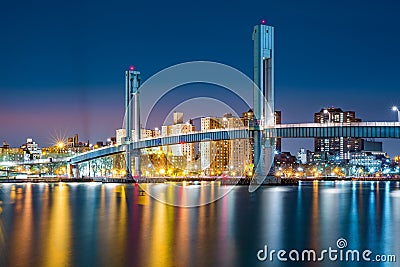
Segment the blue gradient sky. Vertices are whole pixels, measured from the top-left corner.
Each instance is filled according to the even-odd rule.
[[[197,60],[207,60],[219,62],[232,66],[252,77],[252,44],[251,35],[253,26],[265,18],[268,24],[275,26],[275,56],[276,108],[282,111],[283,123],[312,121],[314,113],[326,106],[340,107],[345,110],[355,110],[357,115],[365,121],[394,121],[396,116],[389,108],[396,104],[400,105],[399,52],[400,42],[399,25],[400,1],[231,1],[227,2],[208,1],[141,1],[21,1],[4,1],[0,5],[1,40],[0,45],[0,138],[15,146],[21,145],[27,137],[32,137],[43,146],[48,145],[55,133],[79,134],[82,140],[89,139],[93,142],[115,135],[115,129],[121,127],[124,113],[124,70],[132,63],[141,71],[144,80],[166,67],[183,62]],[[399,141],[386,141],[384,147],[391,155],[399,150]],[[284,144],[284,150],[295,150],[299,145],[288,139]],[[299,142],[312,149],[312,140]]]

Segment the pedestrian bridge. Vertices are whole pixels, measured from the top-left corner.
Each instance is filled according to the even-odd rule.
[[[276,125],[274,128],[266,129],[267,134],[270,135],[282,138],[322,138],[343,137],[366,138],[400,138],[400,122],[360,122],[356,123],[352,122],[353,123],[326,123],[322,124],[318,123],[286,124]]]
[[[357,123],[326,123],[322,124],[318,123],[282,124],[271,127],[264,128],[263,131],[266,137],[285,138],[321,138],[344,137],[367,138],[400,138],[400,122],[359,122]],[[76,155],[69,158],[70,164],[75,164],[102,157],[124,152],[128,145],[131,152],[139,149],[186,143],[226,140],[251,138],[253,134],[253,130],[246,127],[239,128],[229,128],[169,136],[143,139],[139,141],[132,142],[127,145],[117,145],[102,148]]]

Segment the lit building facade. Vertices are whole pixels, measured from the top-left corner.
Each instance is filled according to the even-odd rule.
[[[150,138],[160,136],[160,131],[157,129],[153,130],[145,129],[140,129],[142,130],[140,132],[142,140],[144,138]],[[126,129],[117,129],[116,132],[116,143],[117,145],[121,145],[124,144],[125,139],[126,135]],[[134,130],[131,131],[133,137],[135,134],[135,130]]]
[[[42,154],[42,150],[37,146],[39,145],[30,138],[27,138],[27,139],[26,143],[21,146],[24,152],[24,160],[29,160],[40,159]]]
[[[23,161],[24,159],[24,150],[21,148],[12,148],[5,142],[3,142],[3,146],[0,147],[0,162],[3,161]]]
[[[195,160],[196,152],[196,143],[181,143],[176,145],[164,146],[163,147],[164,154],[167,156],[167,159],[173,168],[183,169],[187,169],[190,164]],[[185,134],[195,132],[195,127],[191,121],[183,123],[184,116],[182,112],[174,112],[173,116],[174,118],[174,125],[166,125],[162,126],[161,136],[169,136],[174,135]]]
[[[304,148],[300,148],[297,154],[297,162],[300,164],[306,164],[307,162],[307,152]]]
[[[67,140],[67,148],[69,152],[82,153],[87,151],[91,149],[90,146],[89,140],[86,142],[81,142],[80,143],[78,134],[76,134],[72,137],[68,137]]]
[[[79,139],[78,134],[76,134],[72,137],[67,138],[67,146],[70,148],[74,148],[79,146]]]
[[[350,158],[349,163],[350,165],[367,167],[370,171],[375,172],[381,170],[382,165],[386,162],[389,158],[386,153],[382,152],[381,153],[377,152],[363,151],[361,152],[355,152],[350,154]]]
[[[202,142],[199,144],[201,168],[205,175],[212,175],[210,176],[225,174],[231,176],[241,176],[248,175],[252,170],[252,147],[249,139],[238,139],[234,140],[224,140],[218,141]],[[229,113],[221,117],[209,117],[201,118],[201,131],[210,131],[218,129],[242,128],[246,119],[234,117]]]
[[[391,161],[389,157],[386,152],[383,152],[382,146],[382,142],[371,141],[369,140],[363,140],[363,150],[360,152],[354,152],[350,153],[349,164],[355,166],[360,167],[365,167],[365,170],[371,173],[375,173],[375,172],[383,170],[385,166],[389,165]]]
[[[186,163],[192,162],[195,158],[195,143],[183,143],[179,144],[173,145],[163,147],[164,152],[170,159],[173,164],[181,167],[186,165]],[[182,123],[171,125],[166,126],[162,126],[161,136],[169,136],[174,135],[185,134],[195,132],[195,126],[190,123]]]
[[[315,150],[317,152],[329,152],[334,154],[342,160],[346,159],[346,160],[350,159],[350,152],[358,152],[362,150],[363,146],[363,139],[359,138],[347,137],[337,137],[333,138],[314,138]],[[331,108],[325,108],[314,114],[314,122],[323,124],[326,123],[342,123],[361,122],[361,119],[356,118],[354,111],[343,111],[342,109],[333,107]]]

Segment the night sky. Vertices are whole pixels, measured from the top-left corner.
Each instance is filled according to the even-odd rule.
[[[265,18],[268,24],[275,27],[275,79],[276,109],[281,110],[283,123],[298,122],[312,122],[314,113],[324,107],[333,106],[356,111],[356,115],[364,121],[395,121],[396,117],[390,106],[400,105],[399,63],[400,59],[400,1],[284,1],[127,1],[3,1],[0,5],[0,138],[13,146],[19,146],[30,136],[42,146],[50,145],[55,136],[68,136],[78,133],[82,141],[89,139],[93,143],[115,135],[115,129],[122,127],[124,112],[124,71],[132,64],[141,71],[143,81],[159,71],[174,64],[196,60],[207,60],[227,64],[252,77],[253,47],[251,37],[253,26]],[[296,151],[300,145],[312,149],[312,139],[296,143],[291,139],[283,143],[283,150]],[[400,151],[400,146],[395,139],[384,143],[384,149],[392,155]]]

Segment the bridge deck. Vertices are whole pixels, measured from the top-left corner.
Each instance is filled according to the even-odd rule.
[[[262,129],[267,137],[288,138],[320,138],[343,137],[370,138],[400,138],[400,122],[361,122],[359,123],[326,123],[322,124],[318,123],[286,124],[277,125],[274,127]],[[162,137],[143,139],[129,144],[131,151],[146,148],[184,143],[212,141],[239,139],[246,139],[252,137],[252,131],[242,126],[241,128],[221,129],[204,132],[199,132]],[[74,156],[70,158],[70,163],[74,164],[118,153],[124,152],[127,145],[120,145],[118,146],[112,146],[91,151]]]

